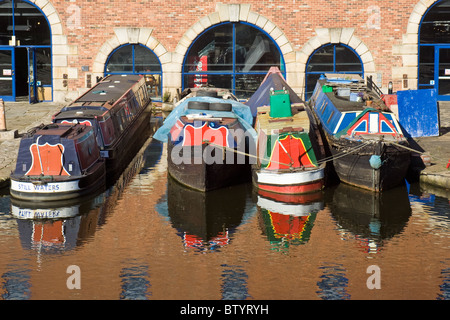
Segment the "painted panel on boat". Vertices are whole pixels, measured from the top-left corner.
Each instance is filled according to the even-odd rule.
[[[398,110],[399,120],[404,130],[405,136],[412,137],[439,136],[439,116],[437,104],[437,96],[436,89],[422,89],[420,90],[413,90],[397,91]]]

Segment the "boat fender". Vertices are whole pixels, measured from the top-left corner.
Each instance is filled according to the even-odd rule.
[[[369,160],[371,167],[376,170],[380,168],[382,166],[383,162],[381,161],[381,157],[378,155],[372,155],[370,159]]]

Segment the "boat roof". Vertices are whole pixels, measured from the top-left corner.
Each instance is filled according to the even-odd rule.
[[[54,123],[48,124],[43,126],[37,127],[32,135],[47,136],[58,136],[62,138],[71,139],[75,139],[80,136],[84,135],[88,130],[92,130],[92,128],[87,126],[82,125],[64,124],[59,124]]]
[[[98,102],[102,103],[109,102],[112,104],[116,101],[135,84],[140,81],[143,76],[141,75],[126,74],[124,75],[110,75],[106,77],[98,83],[91,89],[83,95],[74,101],[74,105],[81,102],[84,104],[90,102],[94,102],[94,105],[99,105]]]
[[[294,91],[287,83],[283,77],[281,73],[277,67],[271,67],[265,78],[259,87],[246,103],[250,108],[254,117],[256,116],[258,111],[256,108],[270,105],[270,92],[272,87],[275,90],[281,90],[285,89],[289,92],[290,102],[293,104],[300,103],[304,102]]]

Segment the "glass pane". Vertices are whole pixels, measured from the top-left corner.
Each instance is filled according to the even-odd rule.
[[[11,0],[2,1],[0,0],[0,45],[9,45],[9,40],[11,40],[11,36],[13,35],[12,24],[13,26],[12,19],[12,4]]]
[[[261,84],[265,77],[265,75],[245,74],[243,75],[238,75],[236,76],[235,91],[236,89],[235,94],[239,99],[246,99],[251,97]]]
[[[184,72],[206,71],[210,72],[221,71],[233,72],[233,61],[232,28],[232,24],[226,24],[214,28],[207,31],[196,40],[190,49],[184,67]]]
[[[318,80],[320,76],[320,74],[308,74],[306,80],[306,100],[309,100],[311,97],[313,93],[316,86]]]
[[[232,90],[232,75],[228,75],[210,74],[206,75],[194,74],[186,74],[184,77],[184,88],[195,88],[204,86],[208,86],[212,87],[221,88]]]
[[[12,96],[13,92],[12,91],[12,51],[8,50],[0,50],[0,96]]]
[[[450,1],[446,0],[440,2],[436,5],[431,8],[426,15],[423,20],[420,31],[420,39],[421,43],[450,43]]]
[[[353,51],[346,47],[342,46],[336,46],[335,49],[336,49],[335,54],[336,72],[362,72],[362,67],[361,62],[359,58]]]
[[[135,59],[135,73],[154,72],[161,72],[161,67],[159,61],[157,57],[152,51],[145,47],[138,45],[134,45],[135,53],[134,51]]]
[[[51,49],[49,48],[37,48],[35,49],[36,55],[36,73],[37,73],[36,77],[36,81],[40,82],[42,86],[43,85],[51,85],[52,83],[51,72]]]
[[[145,77],[146,82],[148,90],[148,93],[152,99],[160,100],[161,98],[161,75],[159,74],[146,74]]]
[[[15,31],[16,39],[20,41],[20,45],[51,45],[50,36],[50,30],[46,19],[39,9],[38,9],[32,4],[19,0],[15,2],[14,18],[15,16]]]
[[[311,58],[308,64],[307,68],[307,72],[332,72],[334,69],[334,46],[327,46],[317,50]]]
[[[438,95],[450,95],[450,49],[440,49],[439,54],[439,82]]]
[[[111,55],[109,60],[108,60],[106,68],[106,72],[133,72],[133,62],[132,49],[132,45],[127,45],[118,49]]]
[[[420,46],[419,77],[419,84],[430,85],[434,85],[434,54],[435,46]]]
[[[244,24],[236,24],[236,45],[235,49],[236,59],[236,72],[246,72],[255,71],[259,72],[263,71],[267,71],[273,66],[277,66],[281,71],[280,54],[276,46],[270,38],[260,30]]]

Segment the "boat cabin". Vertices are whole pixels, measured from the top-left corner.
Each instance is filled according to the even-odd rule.
[[[140,75],[109,75],[99,82],[91,89],[72,103],[53,116],[53,122],[58,123],[68,123],[72,124],[77,123],[88,125],[93,127],[96,134],[98,144],[101,150],[106,150],[112,147],[122,134],[130,125],[143,109],[145,109],[151,100],[147,90],[144,77]]]
[[[36,128],[26,136],[21,139],[17,160],[16,169],[12,175],[28,177],[31,179],[34,177],[52,177],[57,180],[59,177],[80,176],[94,164],[98,161],[100,156],[98,147],[96,142],[93,128],[84,125],[52,124],[41,126]]]
[[[328,133],[337,137],[346,136],[356,137],[366,135],[382,135],[386,137],[401,137],[403,134],[399,124],[393,113],[389,111],[379,94],[368,88],[361,77],[356,75],[341,75],[341,77],[327,75],[319,79],[310,102],[323,127]]]

